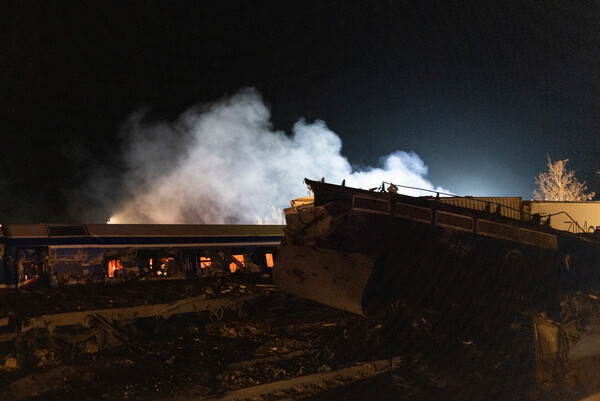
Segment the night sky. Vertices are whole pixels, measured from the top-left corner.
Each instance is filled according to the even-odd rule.
[[[2,134],[0,222],[63,222],[80,220],[86,209],[103,208],[100,201],[84,194],[87,183],[102,171],[108,183],[117,181],[123,162],[119,157],[122,144],[121,128],[131,114],[144,109],[147,120],[171,120],[192,106],[218,100],[245,87],[257,88],[271,109],[274,128],[288,132],[299,118],[323,120],[343,141],[342,153],[356,166],[376,165],[381,157],[397,150],[416,152],[429,168],[428,180],[458,194],[531,197],[535,177],[546,168],[547,157],[570,160],[570,166],[590,190],[600,194],[600,179],[595,173],[600,167],[600,74],[600,3],[596,2],[464,2],[411,2],[389,1],[261,2],[181,1],[73,2],[5,1],[0,3],[0,129]]]

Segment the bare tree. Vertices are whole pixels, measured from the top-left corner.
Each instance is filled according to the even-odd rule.
[[[574,171],[566,169],[566,165],[568,159],[552,162],[548,156],[548,172],[540,174],[536,179],[537,188],[533,191],[533,196],[535,200],[567,201],[583,201],[591,199],[596,193],[586,193],[587,187],[584,182],[580,182],[575,178]]]

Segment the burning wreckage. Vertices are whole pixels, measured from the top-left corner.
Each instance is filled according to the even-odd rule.
[[[103,283],[117,282],[129,278],[148,276],[207,275],[240,269],[244,270],[263,271],[273,266],[273,252],[282,237],[282,226],[254,225],[175,225],[107,224],[68,225],[60,224],[14,224],[0,227],[0,289],[24,288],[40,280],[51,286],[68,284]]]
[[[422,343],[425,337],[447,351],[457,342],[460,353],[469,348],[476,364],[482,364],[482,350],[488,353],[489,375],[496,375],[507,365],[530,361],[532,379],[542,388],[550,391],[575,383],[581,395],[600,391],[595,374],[600,368],[597,351],[600,339],[600,240],[586,229],[577,234],[553,228],[559,221],[537,215],[543,206],[513,198],[489,198],[413,197],[398,194],[394,185],[384,183],[376,192],[305,180],[315,196],[293,200],[285,213],[287,226],[166,225],[12,225],[2,227],[0,285],[7,293],[0,307],[0,344],[43,336],[58,338],[88,352],[126,342],[137,320],[151,319],[156,325],[172,316],[207,314],[216,326],[211,329],[227,337],[255,336],[263,331],[269,356],[227,364],[226,377],[207,392],[214,396],[229,388],[231,400],[311,385],[321,380],[352,381],[351,375],[378,375],[398,367],[406,356],[400,357],[396,349]],[[220,323],[225,310],[241,311],[243,306],[258,302],[269,302],[250,322]],[[311,375],[301,371],[330,354],[333,338],[343,350],[338,371],[317,363]],[[351,313],[308,311],[302,301],[274,296],[276,289]],[[255,364],[271,364],[269,372],[282,371],[278,364],[287,362],[285,380],[257,379]],[[285,329],[269,333],[277,327],[268,309],[278,313],[287,306],[286,318],[277,315]],[[323,348],[282,346],[286,341],[297,346],[310,338]],[[356,359],[363,347],[382,360]],[[241,281],[228,272],[256,272]],[[252,384],[246,388],[235,387],[232,376]],[[574,209],[567,215],[572,227],[580,227],[570,216],[579,213]],[[5,366],[19,363],[14,357],[6,357]],[[295,327],[303,333],[286,340]],[[413,364],[420,357],[420,351],[410,357]],[[266,328],[259,329],[262,314]],[[268,277],[272,267],[274,287]],[[229,278],[216,277],[226,272]]]
[[[203,312],[222,313],[224,309],[234,309],[254,298],[244,286],[236,283],[221,288],[214,285],[214,278],[238,271],[268,274],[273,264],[274,252],[282,237],[282,226],[255,225],[159,225],[91,224],[83,225],[27,224],[2,226],[0,233],[0,292],[4,292],[0,309],[0,342],[14,340],[28,332],[43,331],[53,335],[57,330],[103,328],[101,332],[115,340],[122,336],[114,325],[131,323],[135,320],[152,317],[165,320],[174,315]],[[195,285],[190,279],[206,277],[203,286]],[[88,335],[79,333],[71,339],[75,343]],[[135,296],[130,294],[134,283],[138,290]]]
[[[544,219],[533,211],[537,206],[516,198],[475,198],[413,197],[398,194],[396,185],[383,183],[378,191],[360,190],[306,179],[306,183],[315,196],[292,200],[292,207],[285,210],[286,222],[285,236],[276,259],[273,280],[280,290],[360,315],[389,316],[394,325],[392,329],[402,331],[400,326],[413,324],[426,313],[431,312],[430,321],[437,321],[441,336],[449,337],[459,332],[479,337],[493,348],[518,332],[526,331],[532,346],[524,353],[534,353],[537,382],[543,388],[555,388],[575,383],[587,393],[600,391],[596,373],[600,366],[600,238],[592,232],[576,234],[552,228],[549,213]]]
[[[342,332],[349,319],[337,311],[278,294],[270,278],[274,257],[283,235],[283,226],[169,225],[43,225],[10,225],[2,227],[2,290],[0,298],[0,398],[29,399],[41,396],[45,399],[154,399],[158,396],[171,399],[188,399],[208,395],[222,399],[243,399],[281,391],[314,390],[314,384],[324,381],[333,385],[388,372],[400,364],[398,358],[371,361],[331,368],[334,353],[330,349],[331,338]],[[272,319],[283,307],[285,318]],[[322,338],[314,335],[318,332],[326,333]],[[98,352],[110,347],[112,352]]]

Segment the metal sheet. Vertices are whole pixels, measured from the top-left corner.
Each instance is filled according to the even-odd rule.
[[[480,235],[490,236],[492,237],[504,239],[511,241],[517,241],[517,227],[510,225],[479,219],[477,222],[477,233]]]
[[[273,278],[277,287],[283,291],[337,308],[361,315],[365,315],[363,304],[363,295],[375,263],[374,257],[356,253],[343,253],[338,251],[302,246],[294,246],[288,245],[282,247],[279,252],[273,270]]]
[[[381,199],[374,197],[370,197],[358,195],[353,195],[353,201],[352,208],[355,210],[365,211],[374,213],[385,214],[390,214],[390,204],[389,200]]]
[[[489,204],[490,211],[494,212],[499,205],[500,207],[500,215],[517,220],[521,220],[521,207],[522,197],[440,197],[439,201],[443,203],[466,208],[484,211]]]
[[[590,315],[585,321],[575,322],[575,320],[559,321],[554,321],[542,313],[533,317],[533,328],[537,384],[548,391],[559,389],[564,395],[572,391],[576,394],[591,394],[600,392],[600,383],[598,379],[598,368],[600,364],[600,321],[597,315]],[[598,400],[598,397],[589,397],[584,400]],[[590,299],[590,305],[594,303],[597,308],[597,301]],[[586,309],[582,304],[579,304],[582,312]]]
[[[469,216],[465,216],[457,214],[438,211],[436,213],[436,225],[442,226],[465,231],[474,231],[473,222],[473,218]]]
[[[432,209],[401,203],[397,203],[395,206],[395,211],[394,216],[411,220],[419,221],[427,223],[431,223],[433,219],[433,211]]]
[[[519,242],[525,244],[531,245],[543,248],[553,249],[557,249],[557,235],[549,234],[533,230],[523,228],[519,228],[518,232]]]

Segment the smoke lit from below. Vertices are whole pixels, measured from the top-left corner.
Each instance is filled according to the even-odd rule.
[[[127,127],[127,139],[124,157],[127,167],[124,177],[125,200],[110,218],[111,223],[206,223],[251,224],[272,215],[273,211],[288,206],[291,199],[307,195],[307,189],[303,182],[303,178],[319,179],[324,176],[327,182],[340,183],[345,179],[348,186],[369,188],[380,185],[383,181],[420,188],[435,189],[426,178],[427,168],[422,160],[413,152],[397,151],[382,158],[380,166],[354,171],[349,161],[342,154],[342,143],[340,137],[330,130],[323,121],[307,122],[301,119],[293,126],[291,134],[271,129],[270,111],[256,90],[244,89],[233,96],[207,106],[187,111],[174,123],[145,123],[140,116],[132,117]],[[421,193],[400,188],[400,192],[417,195]]]

